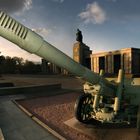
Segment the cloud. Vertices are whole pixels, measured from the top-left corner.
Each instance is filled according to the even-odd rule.
[[[26,10],[29,10],[32,6],[32,0],[0,0],[0,10],[2,10],[8,13],[14,13],[24,10],[22,11]]]
[[[25,59],[27,59],[31,61],[38,62],[40,61],[40,58],[39,57],[29,53],[26,51],[20,48],[16,45],[9,41],[8,41],[5,39],[1,37],[0,38],[0,48],[1,54],[0,55],[8,56],[15,57],[13,56],[21,57]]]
[[[80,18],[84,20],[85,24],[86,23],[101,24],[105,22],[107,18],[106,16],[106,12],[101,8],[97,2],[93,2],[92,4],[88,4],[85,11],[84,11],[79,14]]]
[[[117,0],[107,0],[110,2],[117,2]]]
[[[42,28],[35,28],[31,30],[41,35],[46,37],[47,35],[51,33],[51,30],[50,29]]]
[[[63,0],[53,0],[51,1],[62,3],[65,1]]]
[[[25,7],[23,8],[28,10],[32,8],[32,0],[24,0],[25,1],[24,4]]]

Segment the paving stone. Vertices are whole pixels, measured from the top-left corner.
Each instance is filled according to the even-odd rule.
[[[40,140],[60,140],[54,136],[50,135],[48,137],[44,137],[43,139]]]
[[[26,127],[35,125],[33,124],[35,123],[31,120],[30,119],[32,118],[25,118],[21,117],[23,118],[15,117],[17,118],[12,121],[14,121],[16,126],[18,127],[16,128]]]
[[[27,140],[39,140],[45,136],[40,135],[34,128],[31,127],[33,126],[29,126],[27,127],[22,127],[20,130],[20,131],[24,136]]]
[[[16,129],[16,125],[12,122],[10,121],[6,121],[8,122],[1,122],[0,126],[4,132],[6,132],[10,131],[14,129]]]
[[[0,114],[6,113],[7,112],[5,108],[1,107],[1,104],[0,107]]]
[[[26,139],[25,139],[23,135],[16,130],[14,130],[12,131],[8,133],[7,132],[5,136],[5,133],[4,136],[5,140],[28,140]]]
[[[13,102],[9,101],[5,101],[5,102],[0,103],[0,128],[2,129],[5,140],[43,140],[41,139],[46,138],[48,140],[55,140],[57,139],[46,130],[40,126],[29,117],[16,106]]]
[[[38,124],[34,122],[36,124],[32,125],[32,129],[34,132],[35,133],[39,133],[37,134],[41,135],[42,139],[44,137],[48,137],[46,136],[51,135],[49,132],[42,127],[38,125]],[[38,129],[38,127],[39,127],[39,128]]]

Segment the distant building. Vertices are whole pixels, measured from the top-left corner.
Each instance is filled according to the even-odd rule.
[[[68,71],[64,70],[66,69],[61,68],[50,62],[45,60],[46,59],[42,59],[42,65],[41,66],[43,75],[44,74],[60,74],[67,75],[68,73]]]
[[[91,70],[98,73],[102,69],[107,73],[114,74],[119,72],[117,71],[121,68],[124,68],[126,74],[140,74],[140,49],[134,48],[126,48],[124,49],[113,51],[106,52],[96,53],[91,54]]]
[[[97,53],[93,53],[87,45],[83,43],[83,39],[82,32],[78,29],[77,28],[76,39],[76,43],[74,43],[73,50],[73,59],[77,62],[86,67],[90,69],[94,72],[99,73],[101,69],[103,69],[105,73],[112,74],[117,74],[119,70],[120,69],[124,69],[125,73],[128,74],[140,74],[140,49],[136,48],[126,48],[114,51],[103,52]],[[54,74],[68,74],[68,72],[62,68],[59,67],[43,59],[42,60],[42,71],[43,73]]]

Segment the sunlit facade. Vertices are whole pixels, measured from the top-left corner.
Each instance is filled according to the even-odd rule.
[[[122,49],[114,51],[105,52],[97,53],[93,53],[91,56],[91,70],[97,73],[102,69],[106,72],[104,73],[117,74],[119,69],[124,69],[124,70],[126,74],[140,74],[140,49],[134,48],[124,48],[126,49]]]

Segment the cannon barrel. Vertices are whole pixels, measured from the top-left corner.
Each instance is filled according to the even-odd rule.
[[[108,86],[105,87],[108,88],[108,91],[113,88],[112,84],[102,77],[83,66],[76,62],[71,58],[53,46],[44,40],[41,36],[29,29],[12,18],[2,11],[0,11],[0,36],[1,36],[17,45],[21,48],[29,52],[37,55],[63,68],[89,82],[90,83],[95,84],[99,84],[99,83],[101,80],[102,79],[103,84]]]

